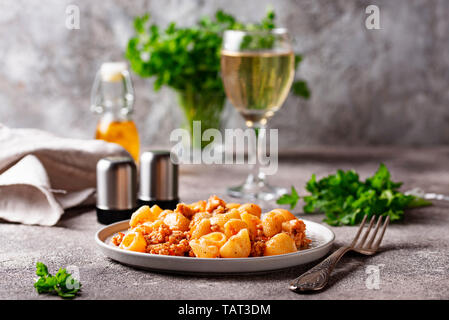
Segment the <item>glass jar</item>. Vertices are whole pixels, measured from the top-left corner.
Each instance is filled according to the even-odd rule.
[[[97,124],[95,138],[118,144],[127,150],[137,163],[138,163],[140,147],[139,137],[136,125],[132,119],[134,97],[132,84],[126,63],[118,62],[108,62],[103,64],[97,73],[92,90],[91,101],[91,110],[95,113],[102,115]]]

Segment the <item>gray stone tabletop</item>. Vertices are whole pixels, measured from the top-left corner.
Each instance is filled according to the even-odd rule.
[[[288,290],[289,281],[308,269],[312,264],[264,274],[196,276],[157,273],[127,267],[107,258],[95,247],[94,234],[101,227],[92,208],[69,210],[55,227],[32,226],[0,222],[0,299],[45,299],[60,298],[37,294],[33,287],[35,263],[41,261],[47,264],[50,272],[56,272],[59,267],[76,266],[83,286],[82,293],[77,299],[293,299],[301,300],[310,299],[449,299],[449,203],[435,201],[433,206],[407,211],[403,221],[389,226],[383,242],[383,250],[372,258],[352,254],[345,256],[335,271],[328,288],[320,293],[308,294],[297,294]],[[278,173],[271,180],[273,184],[288,186],[293,185],[304,194],[304,184],[314,172],[320,177],[334,172],[337,168],[358,170],[363,178],[373,173],[380,162],[384,162],[393,174],[393,178],[404,182],[403,190],[420,187],[426,191],[449,194],[449,148],[402,149],[398,148],[306,148],[299,152],[293,152],[281,159]],[[224,196],[226,187],[241,182],[247,172],[245,166],[186,166],[181,169],[180,192],[182,199],[187,202],[208,198],[211,193]],[[357,227],[331,227],[336,235],[335,247],[349,242],[356,231]],[[377,289],[369,285],[373,270],[378,273],[379,285]],[[324,216],[320,214],[311,214],[306,219],[320,222]],[[294,212],[304,218],[300,205]],[[263,208],[273,207],[274,203],[262,203]]]

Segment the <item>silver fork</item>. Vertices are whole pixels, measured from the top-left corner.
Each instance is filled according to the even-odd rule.
[[[350,245],[341,247],[319,264],[292,281],[289,288],[293,291],[299,292],[319,290],[323,289],[328,282],[332,271],[343,255],[349,251],[354,251],[364,255],[374,255],[378,250],[389,222],[389,217],[387,217],[381,229],[382,217],[382,215],[378,220],[375,228],[367,242],[367,240],[375,220],[375,216],[372,217],[368,228],[364,233],[360,241],[358,241],[365,224],[367,217],[366,215],[362,221],[355,237]],[[381,230],[378,238],[375,243],[374,241],[379,230]]]

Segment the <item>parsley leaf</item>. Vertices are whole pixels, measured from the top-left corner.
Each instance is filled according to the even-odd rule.
[[[47,275],[48,274],[48,270],[46,265],[41,262],[37,262],[36,267],[36,273],[37,275],[42,277]]]
[[[292,86],[293,93],[297,96],[302,97],[305,99],[309,99],[311,95],[310,89],[309,88],[307,84],[304,80],[298,80],[294,82]]]
[[[61,298],[71,299],[75,297],[81,287],[81,283],[63,268],[59,269],[55,276],[53,276],[49,273],[46,265],[41,262],[36,262],[36,273],[39,277],[34,284],[34,286],[39,294],[43,293],[58,294]]]
[[[405,209],[432,205],[429,201],[399,192],[398,190],[402,183],[392,181],[390,173],[388,169],[384,164],[380,164],[379,168],[373,176],[366,179],[364,182],[359,179],[359,175],[353,170],[345,171],[341,170],[337,170],[336,174],[327,176],[317,181],[316,177],[314,173],[306,185],[306,190],[311,194],[303,197],[305,204],[303,208],[305,213],[324,212],[326,217],[323,221],[333,226],[346,225],[354,225],[359,224],[365,215],[372,216],[389,216],[391,221],[402,220]],[[278,199],[278,204],[290,204],[292,210],[294,208],[299,198],[298,194],[292,186],[292,193],[285,195]]]
[[[276,204],[288,204],[290,205],[290,209],[293,209],[296,205],[298,201],[300,198],[295,188],[292,185],[291,190],[291,194],[285,194],[280,197],[276,202],[278,203]]]

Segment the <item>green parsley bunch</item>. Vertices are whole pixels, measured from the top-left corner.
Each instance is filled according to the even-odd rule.
[[[365,215],[369,217],[374,216],[389,216],[391,221],[402,220],[406,208],[425,206],[432,204],[423,199],[410,195],[406,195],[398,191],[402,183],[391,181],[390,173],[385,165],[381,164],[375,174],[364,181],[360,181],[359,176],[355,171],[351,170],[348,171],[338,170],[336,174],[325,177],[318,181],[314,173],[311,178],[307,183],[306,190],[311,193],[303,198],[305,203],[303,209],[305,213],[310,213],[318,211],[325,213],[326,217],[324,221],[330,225],[336,226],[343,225],[355,225],[360,223]],[[293,210],[300,197],[292,186],[292,193],[284,195],[278,199],[277,204],[289,204]]]
[[[63,298],[68,299],[72,299],[77,294],[81,287],[81,283],[77,280],[73,278],[71,274],[67,272],[65,268],[60,268],[58,272],[53,276],[49,273],[46,265],[41,262],[37,262],[36,267],[36,274],[40,278],[33,284],[39,294],[43,293],[47,293],[56,294]]]
[[[244,24],[238,21],[231,15],[220,10],[216,12],[214,21],[208,17],[201,18],[195,26],[182,28],[177,26],[173,21],[164,31],[155,24],[150,24],[150,15],[146,14],[140,17],[136,17],[134,21],[135,36],[129,40],[126,52],[126,57],[129,61],[133,71],[143,78],[150,77],[155,77],[154,88],[157,92],[164,84],[178,91],[193,90],[197,92],[208,92],[225,93],[220,75],[220,54],[223,32],[228,29],[239,30],[270,30],[275,28],[275,14],[272,10],[268,11],[266,16],[258,24]],[[256,45],[260,48],[265,48],[270,45],[270,39],[266,37],[249,38],[245,38],[244,45],[249,48]],[[299,80],[293,84],[293,93],[306,99],[310,97],[310,92],[305,81]],[[296,55],[296,67],[302,59],[301,55]]]

